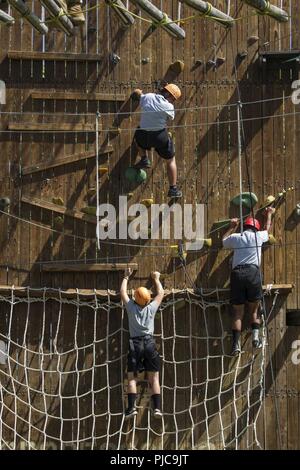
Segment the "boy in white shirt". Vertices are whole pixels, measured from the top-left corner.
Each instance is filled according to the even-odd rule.
[[[261,274],[260,270],[262,245],[269,241],[269,233],[272,221],[272,216],[276,210],[270,207],[266,209],[267,218],[264,231],[261,231],[260,222],[249,216],[244,224],[245,230],[243,234],[234,233],[237,229],[240,223],[238,219],[232,219],[230,228],[223,238],[223,245],[225,249],[233,249],[234,251],[230,284],[230,300],[233,310],[234,317],[232,324],[233,341],[232,348],[232,355],[238,355],[241,351],[240,340],[245,303],[247,303],[252,322],[252,343],[254,348],[260,348],[262,344],[259,336],[260,320],[258,317],[258,309],[263,295]]]
[[[143,94],[141,90],[137,89],[133,92],[133,96],[138,99],[142,110],[140,124],[134,135],[134,139],[141,155],[141,160],[134,166],[139,169],[146,168],[150,168],[151,164],[148,155],[148,151],[154,148],[161,158],[166,159],[168,177],[170,185],[168,196],[174,198],[178,198],[182,197],[182,193],[177,187],[177,168],[175,156],[174,144],[166,129],[168,119],[174,120],[175,115],[174,106],[174,102],[181,97],[181,92],[178,86],[174,84],[168,84],[158,93],[151,93]]]

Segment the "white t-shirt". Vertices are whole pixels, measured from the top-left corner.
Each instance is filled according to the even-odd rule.
[[[142,94],[140,100],[140,104],[142,111],[141,115],[140,128],[144,130],[153,131],[162,130],[166,128],[167,122],[169,118],[173,120],[175,116],[174,107],[172,103],[165,99],[162,95],[154,93],[149,93],[145,94]]]
[[[261,248],[264,243],[268,242],[269,236],[267,231],[260,231],[255,233],[247,230],[242,234],[235,234],[231,235],[223,240],[223,245],[225,249],[234,249],[234,254],[233,258],[232,269],[239,265],[251,264],[252,265],[260,266],[261,262]]]

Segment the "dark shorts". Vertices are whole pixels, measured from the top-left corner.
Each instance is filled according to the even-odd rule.
[[[139,147],[145,150],[155,149],[159,156],[165,159],[172,159],[175,154],[174,144],[172,139],[169,135],[166,129],[161,130],[157,131],[146,131],[138,128],[135,132],[134,137],[135,141]]]
[[[158,372],[160,367],[160,360],[158,352],[156,348],[155,340],[152,336],[148,335],[147,336],[141,337],[131,338],[129,344],[127,371],[137,373],[145,371],[152,372]]]
[[[230,289],[230,300],[231,304],[236,305],[242,305],[248,302],[255,302],[261,300],[263,296],[262,284],[260,270],[257,266],[253,265],[241,265],[233,269],[231,274]]]

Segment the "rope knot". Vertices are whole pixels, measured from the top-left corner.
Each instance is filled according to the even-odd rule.
[[[268,15],[271,11],[271,5],[269,0],[266,0],[266,5],[263,9],[257,10],[257,14],[264,16],[264,15]]]
[[[168,15],[165,13],[163,13],[163,17],[162,19],[158,21],[154,20],[152,22],[153,27],[155,28],[163,26],[169,24],[170,22]]]

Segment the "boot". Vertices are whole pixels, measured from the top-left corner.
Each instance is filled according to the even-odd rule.
[[[72,22],[75,26],[79,26],[85,23],[85,17],[83,13],[82,8],[81,1],[77,0],[68,0],[68,9],[69,17]]]

